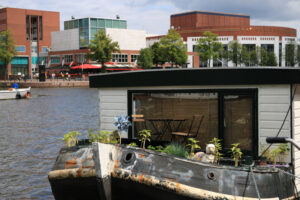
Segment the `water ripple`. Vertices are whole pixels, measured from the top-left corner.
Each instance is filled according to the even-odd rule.
[[[0,193],[1,199],[53,199],[53,197],[47,176],[53,165],[59,150],[64,145],[61,139],[65,133],[74,130],[80,131],[83,135],[87,135],[89,129],[98,130],[99,125],[98,102],[98,92],[96,89],[78,88],[58,88],[56,89],[32,89],[33,98],[26,100],[8,100],[0,101]]]

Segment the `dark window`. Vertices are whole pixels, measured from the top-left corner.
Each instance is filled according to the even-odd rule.
[[[37,22],[38,24],[37,20],[37,16],[31,16],[31,40],[32,40],[36,41],[38,38],[38,27]]]
[[[258,149],[257,136],[257,89],[242,89],[240,90],[207,90],[159,91],[129,91],[129,114],[143,115],[145,123],[133,122],[133,126],[129,135],[137,136],[137,132],[141,129],[150,129],[153,134],[153,139],[157,138],[157,133],[164,135],[158,139],[167,140],[171,140],[171,132],[184,131],[188,130],[193,116],[203,115],[204,117],[197,134],[196,140],[200,141],[200,145],[203,150],[212,138],[217,137],[222,140],[222,146],[224,149],[224,153],[227,153],[234,143],[240,143],[240,147],[246,155],[252,155],[257,156]]]
[[[27,14],[26,19],[26,39],[29,40],[30,40],[30,24],[29,17]]]
[[[38,39],[42,40],[43,38],[43,27],[42,29],[43,25],[42,20],[42,16],[39,16],[39,36],[40,38]]]

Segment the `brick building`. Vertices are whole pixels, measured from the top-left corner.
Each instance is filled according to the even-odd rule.
[[[13,8],[0,8],[0,31],[3,31],[9,29],[15,41],[15,47],[18,54],[17,56],[13,58],[7,69],[4,63],[0,63],[0,78],[3,79],[7,74],[12,75],[17,75],[19,72],[28,76],[32,76],[36,72],[38,71],[38,63],[42,61],[39,58],[40,54],[45,53],[50,48],[51,42],[51,32],[60,30],[60,19],[59,12],[44,11],[36,10],[23,9]]]
[[[268,51],[273,51],[276,55],[278,66],[284,66],[288,65],[285,60],[285,55],[286,45],[297,42],[297,33],[296,29],[284,27],[266,26],[254,26],[250,24],[250,16],[248,15],[225,13],[212,12],[194,11],[190,11],[171,15],[170,20],[171,27],[178,31],[187,45],[188,55],[188,67],[206,67],[206,62],[200,62],[199,57],[195,51],[195,46],[205,31],[209,31],[218,34],[219,41],[223,43],[224,49],[228,48],[229,41],[238,40],[241,44],[246,46],[250,49],[259,46],[264,48]],[[211,67],[216,66],[232,66],[232,62],[224,63],[219,61],[211,62]],[[153,42],[159,40],[160,37],[151,37],[147,38],[147,43],[149,47]]]

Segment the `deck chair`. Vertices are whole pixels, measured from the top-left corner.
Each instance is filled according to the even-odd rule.
[[[144,129],[148,129],[146,127],[146,122],[144,118],[144,115],[142,114],[134,114],[132,115],[131,115],[134,128],[134,133],[138,134],[138,132]]]
[[[189,126],[187,131],[181,132],[172,132],[171,135],[172,136],[171,140],[173,141],[175,137],[178,137],[183,138],[184,143],[186,143],[186,140],[189,138],[197,138],[198,134],[200,130],[200,128],[204,118],[204,115],[194,115],[191,120],[191,122],[190,126]]]

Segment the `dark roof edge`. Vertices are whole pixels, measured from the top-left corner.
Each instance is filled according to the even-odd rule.
[[[90,75],[90,88],[96,88],[121,87],[133,87],[164,86],[184,86],[207,85],[237,85],[270,84],[300,84],[300,68],[258,67],[250,68],[209,68],[187,69],[144,70],[140,71],[110,73],[94,75]]]

